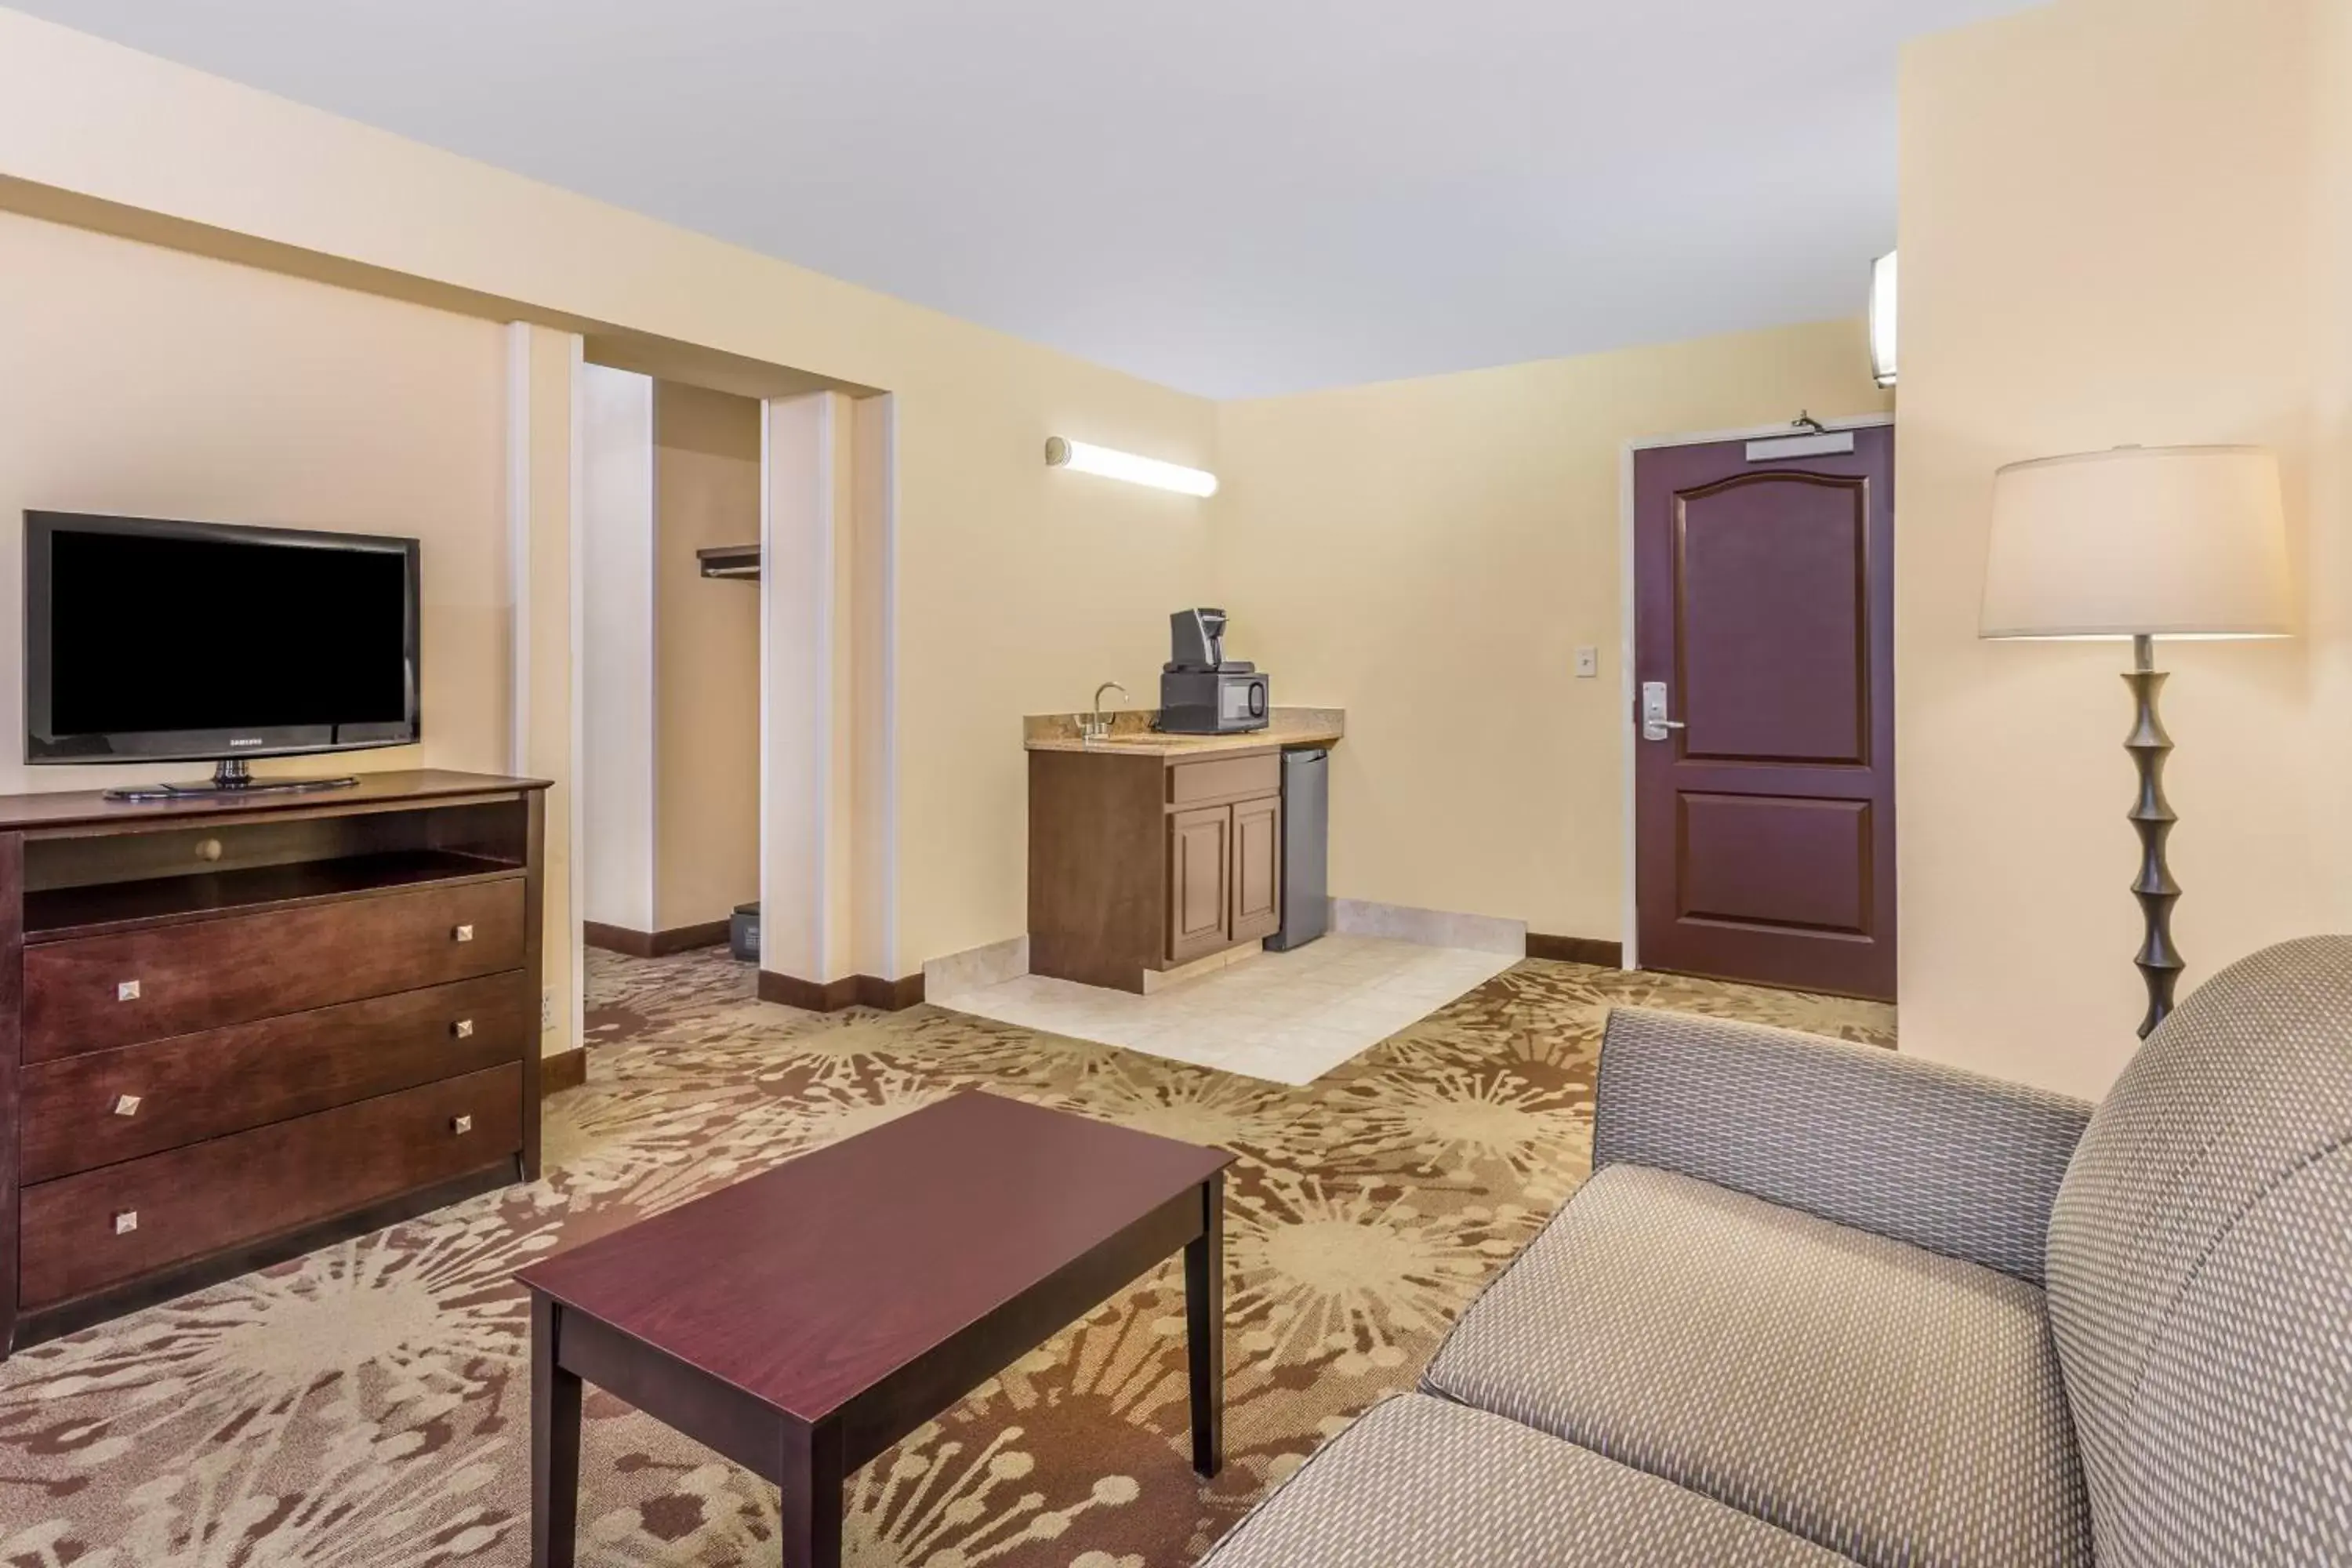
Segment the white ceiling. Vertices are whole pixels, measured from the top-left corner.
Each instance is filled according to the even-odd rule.
[[[9,0],[32,13],[1191,391],[1234,397],[1451,370],[1847,314],[1863,308],[1868,260],[1895,232],[1895,51],[1903,37],[2022,7],[2019,0]]]

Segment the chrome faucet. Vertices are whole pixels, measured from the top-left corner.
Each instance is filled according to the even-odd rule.
[[[1093,699],[1093,710],[1090,717],[1081,721],[1081,739],[1085,741],[1096,741],[1108,738],[1113,722],[1101,707],[1104,691],[1116,691],[1123,700],[1128,695],[1123,687],[1115,681],[1106,681],[1097,688]]]

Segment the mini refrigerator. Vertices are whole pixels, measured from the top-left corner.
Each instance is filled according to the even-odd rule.
[[[1265,939],[1265,948],[1285,952],[1314,940],[1326,933],[1328,917],[1328,750],[1318,748],[1286,749],[1281,757],[1282,822],[1281,925],[1275,934]]]

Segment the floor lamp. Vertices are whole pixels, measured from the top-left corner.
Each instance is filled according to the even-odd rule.
[[[1979,634],[1984,638],[2129,639],[2135,666],[2125,677],[2135,700],[2135,721],[2126,745],[2137,771],[2137,790],[2128,816],[2139,837],[2141,864],[2131,888],[2142,909],[2146,934],[2137,960],[2149,999],[2138,1033],[2143,1039],[2169,1014],[2181,962],[2168,926],[2179,889],[2166,867],[2166,842],[2176,818],[2163,794],[2162,773],[2172,744],[2158,716],[2158,698],[2167,676],[2155,668],[2155,639],[2279,637],[2290,635],[2291,607],[2284,523],[2276,459],[2267,450],[2244,447],[2126,447],[2012,464],[1997,471]]]

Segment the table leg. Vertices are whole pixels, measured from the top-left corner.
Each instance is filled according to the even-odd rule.
[[[556,1364],[563,1309],[550,1298],[534,1291],[531,1298],[531,1568],[570,1568],[575,1559],[582,1386],[580,1378]]]
[[[782,1562],[784,1568],[840,1568],[842,1552],[844,1463],[839,1426],[828,1424],[814,1428],[787,1418],[783,1427],[781,1475]]]
[[[1223,1326],[1223,1173],[1221,1170],[1202,1184],[1204,1221],[1203,1235],[1185,1247],[1188,1356],[1190,1374],[1190,1407],[1194,1469],[1203,1478],[1213,1478],[1222,1468]]]

